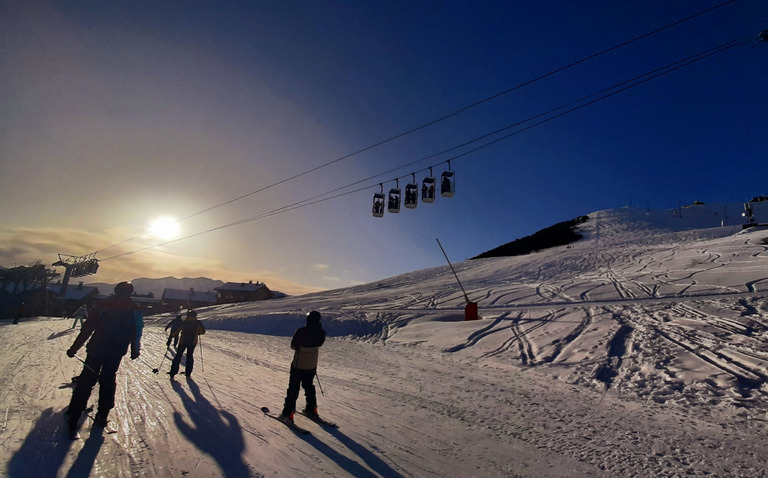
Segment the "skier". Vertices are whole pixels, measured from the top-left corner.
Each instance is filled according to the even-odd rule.
[[[316,392],[313,382],[316,374],[319,355],[319,348],[324,344],[326,333],[320,324],[321,316],[318,311],[311,311],[306,318],[306,326],[296,329],[291,342],[291,347],[295,352],[290,371],[289,384],[280,420],[292,424],[297,401],[301,386],[304,390],[306,399],[306,405],[303,413],[312,418],[318,418]]]
[[[197,312],[193,310],[188,310],[186,319],[181,326],[174,333],[172,330],[171,336],[181,335],[180,342],[176,355],[173,360],[169,374],[172,381],[179,370],[182,355],[186,350],[186,357],[185,374],[187,379],[190,380],[194,364],[194,350],[198,342],[198,336],[205,334],[205,328],[201,322],[197,319]]]
[[[84,319],[87,320],[89,314],[87,305],[83,304],[73,313],[74,321],[71,328],[76,328],[77,323],[79,320],[81,329],[83,328]]]
[[[177,331],[181,328],[184,322],[183,318],[181,313],[179,313],[174,320],[173,320],[166,325],[165,330],[171,329],[167,342],[167,347],[170,347],[171,341],[175,342],[173,346],[178,348],[178,341],[179,339]]]
[[[95,426],[108,427],[108,415],[114,404],[116,385],[116,373],[122,359],[130,345],[131,352],[130,357],[132,361],[140,356],[140,343],[143,327],[143,317],[135,304],[130,297],[135,289],[130,282],[121,282],[114,287],[114,295],[107,300],[99,314],[91,315],[85,322],[80,332],[66,353],[71,359],[87,340],[87,353],[83,370],[77,380],[69,406],[65,414],[68,421],[69,432],[72,438],[78,438],[77,426],[81,415],[85,409],[94,385],[98,381],[100,389],[97,413],[94,420]]]

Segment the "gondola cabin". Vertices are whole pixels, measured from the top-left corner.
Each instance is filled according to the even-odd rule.
[[[389,190],[388,205],[388,212],[393,213],[397,213],[400,211],[401,193],[400,188],[393,188]]]
[[[375,193],[373,198],[372,215],[375,217],[382,217],[384,213],[384,207],[385,197],[383,193]]]
[[[435,177],[424,177],[422,184],[422,202],[426,203],[430,203],[434,202],[435,196]]]
[[[418,197],[419,191],[418,184],[414,183],[410,183],[406,185],[405,191],[405,195],[404,206],[407,208],[413,209],[417,207],[418,201]]]
[[[453,197],[455,190],[455,179],[453,171],[444,171],[441,175],[441,196],[446,197]]]

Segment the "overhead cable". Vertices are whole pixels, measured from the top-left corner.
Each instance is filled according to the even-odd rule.
[[[465,106],[438,118],[353,152],[250,192],[206,208],[181,218],[176,221],[181,222],[226,205],[233,203],[314,172],[411,134],[459,115],[475,107],[493,100],[531,84],[618,49],[718,9],[735,2],[737,0],[729,0],[724,2],[636,37],[551,71],[485,98]],[[147,235],[152,231],[147,231],[143,233],[116,244],[111,245],[96,252],[97,254]]]
[[[377,186],[379,182],[348,191],[340,192],[353,186],[391,173],[488,138],[518,126],[543,118],[526,126],[447,159],[441,160],[438,164],[456,160],[510,138],[530,129],[548,122],[649,81],[732,48],[755,41],[755,37],[750,36],[728,42],[680,60],[591,94],[569,103],[499,129],[453,147],[417,160],[406,163],[386,171],[309,198],[260,214],[179,238],[151,245],[104,259],[102,261],[118,258],[170,244],[212,232],[261,219],[359,192]],[[424,171],[437,165],[433,165],[414,172]],[[401,175],[386,182],[406,177]]]

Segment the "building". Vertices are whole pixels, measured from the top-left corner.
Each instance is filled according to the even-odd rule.
[[[195,291],[193,287],[187,290],[171,289],[165,288],[161,300],[163,310],[168,311],[172,311],[182,309],[191,309],[213,305],[217,304],[217,294],[214,292],[203,292]]]
[[[242,283],[228,282],[221,286],[214,289],[217,295],[216,299],[218,304],[241,302],[245,302],[261,300],[265,300],[273,298],[273,294],[264,283],[250,281],[247,283]]]
[[[743,214],[747,223],[744,227],[749,227],[759,225],[764,225],[768,224],[768,195],[755,196],[748,202],[743,204],[745,211]]]
[[[55,298],[48,311],[49,315],[67,317],[78,309],[81,305],[85,304],[92,308],[95,299],[99,294],[97,287],[85,286],[83,282],[79,282],[77,286],[70,286],[66,288],[63,296],[60,292],[63,284],[52,284],[47,287],[48,291],[53,294]]]

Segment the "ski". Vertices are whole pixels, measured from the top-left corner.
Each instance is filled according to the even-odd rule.
[[[118,430],[116,427],[112,426],[110,421],[107,421],[107,424],[103,426],[99,425],[96,421],[94,415],[93,417],[90,413],[86,415],[93,421],[92,425],[92,429],[94,427],[104,429],[102,430],[108,434],[114,434],[118,432]]]
[[[184,375],[188,381],[193,381],[194,383],[194,379],[190,376],[187,376],[187,374],[184,370],[183,372],[179,372],[178,375]],[[175,376],[170,376],[171,374],[172,373],[168,372],[167,373],[170,377],[170,381],[173,382],[177,382]]]
[[[321,417],[315,416],[311,416],[301,411],[300,414],[317,423],[321,425],[334,428],[338,428],[338,425],[334,422],[325,419]]]
[[[286,422],[282,420],[277,416],[271,413],[268,407],[262,407],[261,409],[264,414],[269,417],[274,419],[279,422],[283,424],[295,432],[302,434],[312,434],[309,430],[303,428],[291,422]]]
[[[116,434],[119,430],[108,422],[105,426],[102,427],[94,422],[91,428],[95,427],[103,429],[103,431],[107,433],[108,434]]]

